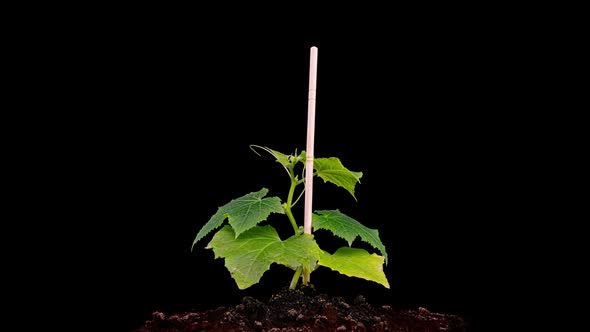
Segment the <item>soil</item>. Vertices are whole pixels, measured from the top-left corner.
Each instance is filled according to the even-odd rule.
[[[436,331],[457,332],[469,331],[467,322],[460,316],[435,313],[421,307],[416,310],[398,310],[386,305],[374,307],[368,303],[364,297],[359,295],[349,304],[341,297],[330,297],[324,294],[319,294],[311,288],[296,290],[285,289],[271,297],[266,303],[249,296],[243,298],[241,303],[233,307],[221,307],[210,310],[195,312],[182,312],[170,314],[155,311],[152,318],[131,332],[174,332],[197,331],[270,331],[274,332],[307,331],[359,331],[432,332]]]

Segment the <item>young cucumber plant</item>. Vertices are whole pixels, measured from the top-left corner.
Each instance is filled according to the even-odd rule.
[[[220,207],[217,211],[200,230],[193,241],[192,248],[209,233],[219,228],[205,248],[213,250],[215,258],[224,258],[226,267],[241,290],[256,284],[273,263],[284,265],[295,271],[290,286],[291,290],[295,288],[301,276],[303,286],[310,282],[306,277],[319,266],[324,266],[348,276],[361,278],[378,283],[389,289],[389,284],[383,270],[383,263],[387,264],[387,254],[386,249],[379,237],[378,231],[367,227],[338,210],[317,210],[312,216],[312,230],[324,229],[345,240],[349,246],[340,248],[332,254],[321,249],[312,235],[303,233],[303,227],[298,224],[292,212],[293,206],[297,203],[303,192],[294,200],[296,191],[304,182],[303,171],[300,177],[296,172],[296,166],[300,163],[305,165],[306,156],[304,152],[287,155],[265,147],[251,146],[267,151],[284,167],[290,179],[290,187],[284,204],[279,197],[266,197],[268,189],[264,188],[235,199]],[[356,199],[354,195],[355,186],[362,176],[362,172],[353,172],[344,167],[338,158],[314,158],[314,175],[322,179],[345,189]],[[260,226],[259,223],[266,220],[271,213],[285,214],[292,227],[294,234],[285,240],[281,239],[274,227],[268,225]],[[370,253],[363,249],[350,247],[357,236],[381,254]],[[226,219],[229,223],[222,227]]]

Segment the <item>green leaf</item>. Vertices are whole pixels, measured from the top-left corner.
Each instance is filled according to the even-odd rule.
[[[324,266],[348,276],[362,278],[371,281],[377,282],[387,288],[390,288],[388,281],[383,271],[383,266],[384,258],[376,254],[370,254],[365,250],[355,248],[343,247],[339,249],[332,255],[322,250],[320,253],[319,265]]]
[[[346,240],[350,247],[356,238],[360,236],[361,240],[369,244],[380,252],[384,256],[386,265],[388,258],[386,249],[380,239],[378,230],[369,228],[363,225],[354,219],[342,213],[338,210],[321,210],[315,212],[312,216],[312,223],[314,230],[324,229],[332,232],[333,234]]]
[[[263,150],[275,157],[276,161],[281,164],[289,176],[290,177],[295,176],[296,181],[299,177],[294,175],[294,171],[295,167],[298,163],[305,163],[305,153],[303,150],[298,156],[296,149],[294,154],[288,155],[266,147],[257,145],[250,145],[251,149],[256,153],[260,155],[254,148],[262,149]]]
[[[218,210],[201,229],[193,242],[193,246],[201,239],[213,230],[221,226],[224,220],[228,219],[235,232],[236,237],[247,230],[255,226],[260,222],[266,220],[270,213],[284,213],[279,197],[274,197],[262,198],[268,193],[268,189],[264,188],[259,191],[247,194],[239,198],[233,200],[218,209]]]
[[[264,146],[255,145],[251,145],[250,148],[254,147],[259,148],[267,152],[275,157],[277,162],[278,162],[284,166],[284,167],[288,168],[290,163],[290,159],[289,158],[290,156]],[[253,148],[252,150],[256,153],[258,154]]]
[[[233,230],[230,226],[226,225],[216,233],[206,248],[214,250],[215,258],[224,258],[226,267],[229,271],[240,289],[244,289],[258,283],[263,274],[269,269],[272,263],[282,264],[296,270],[300,265],[312,270],[315,266],[321,251],[312,236],[307,234],[295,235],[282,242],[273,226],[257,226],[243,233],[240,237],[236,238]]]
[[[328,158],[314,158],[314,168],[316,171],[318,176],[322,178],[326,182],[330,182],[345,189],[356,199],[354,192],[356,183],[359,182],[363,172],[353,172],[344,167],[338,158],[334,157]]]

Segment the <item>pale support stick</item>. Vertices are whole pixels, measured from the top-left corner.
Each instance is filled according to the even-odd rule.
[[[311,234],[312,222],[312,201],[313,193],[314,149],[315,114],[316,91],[317,81],[317,68],[318,50],[315,46],[311,47],[310,58],[309,86],[308,103],[308,117],[307,136],[306,159],[305,168],[306,166],[305,179],[305,192],[304,215],[304,233]]]
[[[305,169],[305,192],[304,215],[304,234],[311,234],[312,224],[312,208],[313,186],[314,156],[314,142],[315,120],[315,106],[316,96],[317,74],[317,66],[318,50],[315,46],[311,47],[310,58],[309,88],[308,101],[308,115],[307,138]],[[307,285],[310,281],[310,276],[311,272],[308,268],[303,268],[303,285]]]

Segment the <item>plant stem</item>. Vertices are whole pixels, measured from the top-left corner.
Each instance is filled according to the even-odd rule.
[[[303,271],[303,285],[308,285],[308,284],[310,281],[310,277],[311,271],[310,271],[306,268],[304,268]]]
[[[301,266],[297,268],[294,274],[291,282],[290,285],[289,289],[293,290],[294,289],[296,288],[297,283],[302,271],[302,267]]]
[[[296,222],[291,209],[293,205],[293,198],[295,190],[298,185],[303,182],[298,180],[294,174],[292,166],[289,170],[291,181],[290,188],[288,194],[286,203],[283,205],[285,212],[289,219],[294,230],[295,235],[299,234],[299,229]],[[308,271],[301,266],[296,269],[294,274],[289,288],[294,290],[297,285],[298,280],[303,270]],[[306,280],[309,281],[309,272],[305,272],[307,273],[307,278],[304,277],[304,284],[307,284]]]
[[[284,204],[284,208],[294,230],[295,234],[298,234],[299,230],[295,219],[293,215],[291,210],[294,193],[295,189],[298,184],[298,182],[291,173],[291,183],[287,199],[287,202]]]

